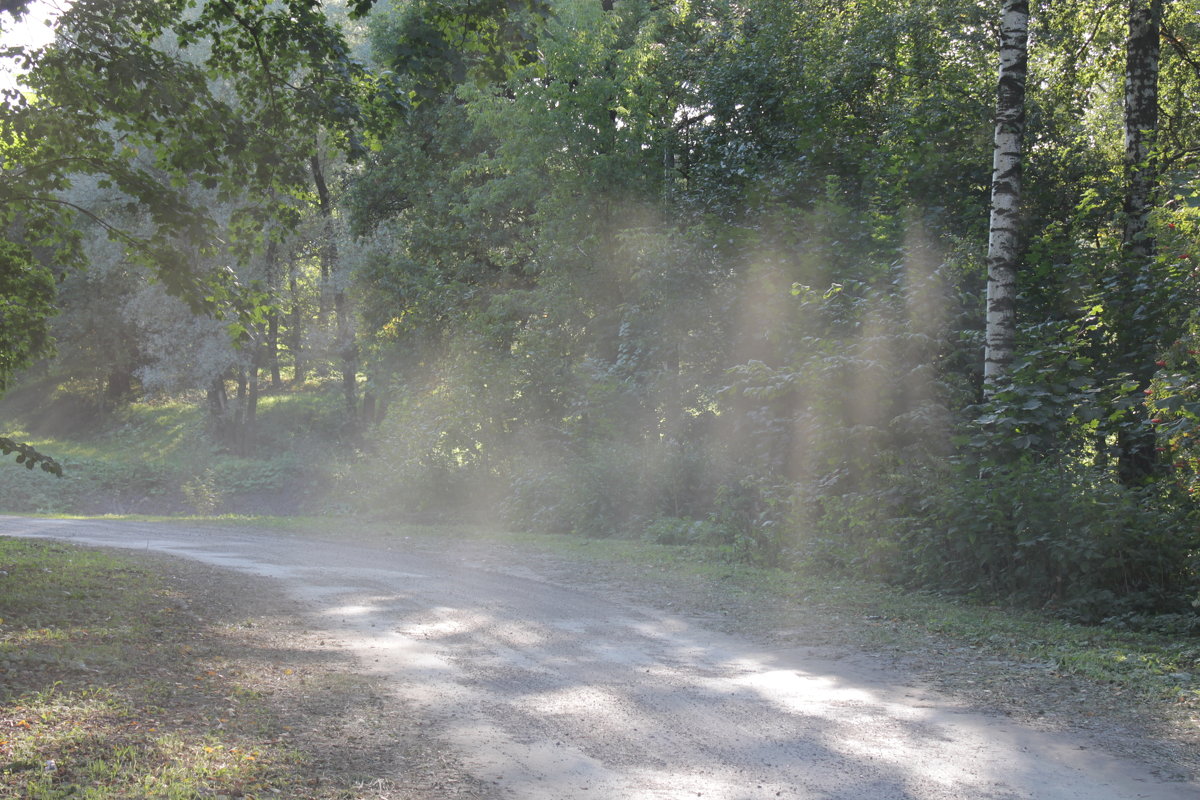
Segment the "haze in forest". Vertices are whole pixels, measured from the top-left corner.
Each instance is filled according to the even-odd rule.
[[[736,2],[354,2],[328,5],[76,0],[26,78],[30,100],[6,96],[0,205],[4,212],[4,441],[31,468],[0,470],[0,508],[20,512],[364,515],[373,519],[477,524],[698,546],[716,560],[847,572],[912,586],[1051,607],[1072,618],[1194,630],[1200,585],[1196,425],[1197,70],[1190,50],[1200,37],[1194,3],[1070,4],[976,4]]]

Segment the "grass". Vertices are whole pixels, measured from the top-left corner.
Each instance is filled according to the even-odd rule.
[[[0,420],[0,431],[55,458],[64,468],[63,478],[13,468],[0,470],[0,508],[13,512],[66,514],[129,513],[142,511],[216,513],[261,505],[272,498],[281,503],[274,511],[287,513],[307,502],[317,502],[321,460],[309,456],[300,438],[314,430],[328,432],[335,425],[317,393],[262,398],[257,435],[261,442],[258,458],[238,456],[214,443],[207,429],[207,413],[201,405],[180,400],[134,403],[53,437],[42,432],[48,427],[23,420],[36,420],[32,412]],[[13,414],[8,398],[0,409]]]
[[[148,502],[167,502],[177,491],[177,487],[191,475],[193,463],[206,460],[211,447],[203,442],[201,418],[172,404],[168,406],[137,406],[125,411],[113,427],[89,436],[54,438],[9,426],[5,431],[17,440],[26,442],[59,461],[65,468],[61,478],[38,471],[30,472],[11,468],[0,469],[0,506],[13,510],[56,513],[95,511],[99,508],[128,511]]]
[[[194,618],[187,610],[191,600],[157,569],[103,552],[67,546],[0,538],[0,784],[3,796],[42,800],[65,798],[343,798],[355,795],[344,785],[320,785],[311,759],[293,744],[286,720],[270,700],[278,683],[300,680],[301,670],[247,659],[229,660],[222,639],[237,645],[230,627]],[[361,687],[334,687],[327,693],[340,704]]]
[[[133,404],[123,407],[106,420],[104,427],[94,430],[78,431],[62,436],[47,435],[40,430],[21,429],[20,424],[9,423],[7,432],[12,437],[53,453],[63,462],[83,462],[124,457],[130,460],[143,460],[148,457],[165,462],[177,456],[187,456],[198,445],[208,446],[204,439],[204,411],[194,403],[176,400]]]

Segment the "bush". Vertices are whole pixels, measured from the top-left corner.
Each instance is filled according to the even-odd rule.
[[[207,468],[183,483],[180,488],[186,503],[199,515],[210,515],[220,507],[223,500],[222,493],[216,484],[215,474],[211,468]]]
[[[1054,608],[1079,621],[1096,622],[1109,618],[1165,614],[1195,614],[1192,603],[1200,589],[1197,554],[1200,549],[1200,528],[1194,507],[1156,488],[1132,489],[1121,486],[1108,473],[1064,459],[1023,460],[992,468],[981,475],[966,464],[920,481],[926,499],[911,505],[912,516],[895,520],[894,530],[907,555],[908,579],[919,585]]]
[[[514,462],[511,474],[511,487],[504,505],[506,520],[510,523],[550,532],[567,532],[596,537],[632,533],[651,510],[648,501],[650,490],[643,474],[637,448],[617,443],[597,441],[586,445],[581,453],[566,452],[551,458],[530,453]]]
[[[11,512],[53,513],[69,510],[70,506],[64,494],[74,494],[75,484],[71,483],[65,478],[59,478],[38,470],[30,471],[19,465],[11,462],[0,464],[0,510]]]
[[[793,487],[747,478],[723,484],[717,488],[711,520],[722,534],[718,546],[725,560],[734,562],[770,566],[781,566],[785,556],[785,540],[792,517],[793,499]]]
[[[711,545],[720,543],[725,537],[725,533],[717,524],[710,520],[699,520],[674,517],[664,517],[653,520],[644,527],[643,537],[654,543],[668,545]]]
[[[722,491],[722,453],[685,442],[651,439],[616,441],[596,437],[575,448],[553,442],[527,443],[507,464],[508,489],[503,503],[507,523],[548,532],[572,532],[590,536],[643,536],[666,543],[685,543],[703,538],[696,534],[671,531],[676,527],[700,526],[711,544],[733,544],[732,523],[744,523],[732,506],[734,494]],[[758,523],[748,520],[747,532]]]
[[[821,570],[830,570],[892,582],[903,582],[910,567],[903,553],[904,491],[900,485],[885,485],[870,491],[823,494],[818,487],[809,487],[795,502],[800,512],[793,524],[799,530],[794,556],[800,561]],[[928,487],[918,486],[915,491],[925,491]]]

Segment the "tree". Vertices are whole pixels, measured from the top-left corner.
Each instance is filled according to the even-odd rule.
[[[53,276],[47,268],[37,263],[28,247],[12,241],[0,241],[0,393],[4,391],[13,373],[50,351],[47,320],[53,312],[54,284]],[[39,452],[31,446],[0,435],[0,452],[6,455],[16,452],[16,461],[31,469],[38,465],[45,471],[61,476],[62,468],[54,459]]]
[[[1151,213],[1155,206],[1159,177],[1157,143],[1159,108],[1159,62],[1163,0],[1130,0],[1124,83],[1124,172],[1125,192],[1123,209],[1121,274],[1117,282],[1120,291],[1117,336],[1118,357],[1122,366],[1129,370],[1140,393],[1148,388],[1154,372],[1155,350],[1162,345],[1152,334],[1153,324],[1148,318],[1162,311],[1146,309],[1145,298],[1153,279],[1156,244],[1150,225]],[[1118,431],[1118,472],[1125,485],[1137,485],[1151,475],[1156,467],[1155,434],[1145,423],[1147,415],[1143,407],[1135,405],[1133,420]]]
[[[341,273],[334,215],[334,204],[320,156],[314,154],[310,159],[310,166],[317,197],[317,209],[323,224],[319,249],[322,298],[322,316],[324,316],[325,296],[330,290],[330,282],[336,280],[337,285],[333,287],[333,308],[336,319],[336,330],[334,346],[342,374],[342,389],[345,419],[344,428],[353,435],[358,430],[357,396],[357,383],[359,360],[345,278]]]
[[[1016,337],[1016,312],[1017,274],[1020,255],[1020,228],[1022,153],[1025,128],[1025,93],[1027,76],[1029,11],[1028,0],[1003,0],[1000,19],[999,75],[997,93],[987,263],[988,272],[984,377],[985,393],[990,395],[1006,377],[1012,363]]]
[[[85,215],[123,245],[131,265],[139,266],[193,310],[225,321],[232,337],[255,352],[245,369],[251,399],[259,368],[274,363],[273,352],[260,353],[278,341],[279,316],[261,284],[274,291],[279,283],[274,257],[281,236],[295,227],[312,195],[308,166],[321,138],[353,152],[362,68],[352,59],[339,28],[327,19],[319,3],[291,0],[285,3],[79,0],[60,17],[57,41],[41,52],[11,47],[4,55],[24,61],[30,70],[23,79],[33,92],[8,96],[1,122],[6,140],[6,169],[0,177],[0,213],[20,216],[23,229],[49,231],[67,239],[76,234],[72,215]],[[108,206],[124,208],[119,214],[73,200],[66,190],[84,175],[109,192]],[[354,14],[365,13],[372,1],[350,3]],[[266,276],[255,275],[262,253],[267,252]],[[253,419],[252,398],[244,418]]]
[[[37,168],[58,155],[47,142],[10,124],[0,116],[0,229],[5,237],[0,243],[0,394],[5,390],[14,373],[51,352],[52,342],[49,331],[49,318],[54,314],[55,280],[46,260],[75,263],[79,260],[78,239],[57,209],[31,202],[32,198],[61,186],[55,176]],[[43,470],[61,476],[62,468],[56,461],[28,445],[0,435],[0,452],[6,455],[17,453],[16,460],[31,469],[39,465]],[[16,18],[24,16],[30,3],[25,0],[7,0],[0,9]],[[5,102],[10,102],[14,96],[6,91]]]

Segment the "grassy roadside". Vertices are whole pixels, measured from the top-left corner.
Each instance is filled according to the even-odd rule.
[[[150,556],[128,556],[65,545],[0,539],[0,796],[41,800],[64,798],[291,798],[321,800],[425,796],[421,790],[401,791],[390,778],[403,771],[414,784],[437,785],[454,766],[430,762],[440,754],[413,751],[428,744],[403,741],[414,724],[334,649],[298,630],[279,630],[277,620],[264,625],[264,610],[236,579],[206,567]]]
[[[311,452],[314,446],[296,439],[296,431],[318,432],[317,442],[328,442],[336,406],[322,402],[323,394],[315,391],[263,397],[260,404],[262,445],[258,457],[238,456],[213,441],[202,406],[177,399],[135,404],[96,418],[84,411],[72,416],[82,420],[74,430],[59,410],[57,422],[40,421],[34,410],[14,415],[13,406],[32,404],[31,398],[0,397],[0,431],[53,457],[65,467],[62,478],[12,467],[0,471],[0,502],[9,509],[57,514],[209,513],[255,509],[273,513],[290,513],[322,503],[318,489],[331,481]]]
[[[335,517],[139,517],[200,524],[257,526],[304,535],[385,542],[400,536],[429,541],[452,540],[484,548],[505,546],[595,562],[597,570],[637,575],[629,584],[655,582],[712,609],[719,616],[736,602],[739,621],[757,615],[762,626],[784,627],[797,618],[816,619],[869,646],[907,652],[925,646],[929,637],[940,638],[942,645],[973,650],[979,655],[1043,666],[1047,671],[1093,681],[1128,697],[1200,710],[1200,638],[1075,625],[1045,614],[902,591],[845,576],[764,569],[722,562],[719,552],[698,546],[655,544],[651,542],[503,532],[482,527],[399,525],[382,518],[349,520]],[[294,455],[272,459],[241,459],[218,453],[206,434],[203,412],[194,402],[167,401],[127,406],[96,429],[65,431],[59,439],[34,436],[29,441],[56,455],[70,468],[64,480],[18,468],[0,470],[0,503],[14,510],[40,509],[57,515],[66,510],[160,510],[212,512],[220,509],[263,508],[285,513],[295,509],[328,510],[314,499],[323,493],[338,497],[331,475],[321,477],[321,490],[307,494],[309,459]],[[316,385],[303,392],[263,398],[259,434],[291,453],[299,430],[333,442],[337,429],[337,405]],[[9,393],[0,407],[15,419],[38,418],[39,398]],[[355,479],[345,476],[347,493]]]

